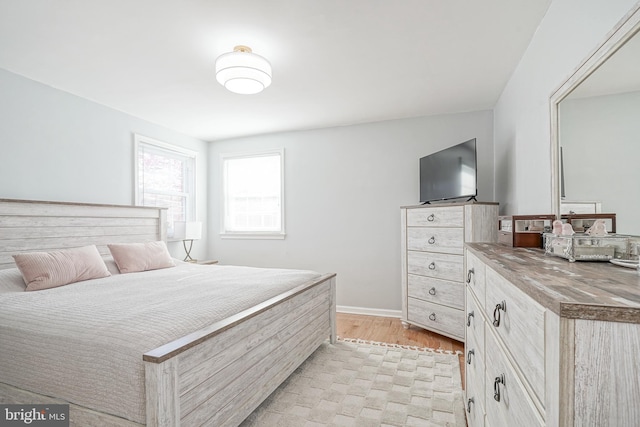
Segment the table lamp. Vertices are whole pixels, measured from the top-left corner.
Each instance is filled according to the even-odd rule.
[[[174,222],[174,238],[182,240],[186,255],[183,261],[192,262],[197,262],[190,255],[193,243],[193,240],[200,240],[202,233],[202,223],[193,221],[189,222],[180,221],[178,222]],[[187,242],[189,242],[189,246],[187,249]]]

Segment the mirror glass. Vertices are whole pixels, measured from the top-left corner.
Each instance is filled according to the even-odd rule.
[[[557,104],[557,144],[553,149],[557,150],[555,185],[560,187],[553,190],[561,196],[559,209],[562,214],[571,211],[578,213],[580,209],[598,209],[602,213],[616,213],[616,233],[640,235],[640,36],[637,25],[625,35],[623,44]]]

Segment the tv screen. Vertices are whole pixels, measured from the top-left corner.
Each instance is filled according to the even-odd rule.
[[[473,198],[477,195],[477,169],[476,138],[470,140],[426,156],[420,159],[420,202],[424,203],[434,201],[460,198],[464,197]]]

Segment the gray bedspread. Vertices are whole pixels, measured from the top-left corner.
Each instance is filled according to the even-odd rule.
[[[57,397],[76,404],[145,424],[145,405],[143,353],[248,308],[321,275],[311,271],[180,264],[178,267],[139,273],[123,274],[36,292],[17,292],[0,294],[0,382],[45,395]]]

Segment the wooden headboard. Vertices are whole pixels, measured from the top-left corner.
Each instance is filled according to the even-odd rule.
[[[20,252],[49,251],[95,244],[102,255],[109,255],[107,245],[111,243],[124,243],[166,240],[166,208],[77,203],[0,199],[0,269],[15,267],[12,255]]]

